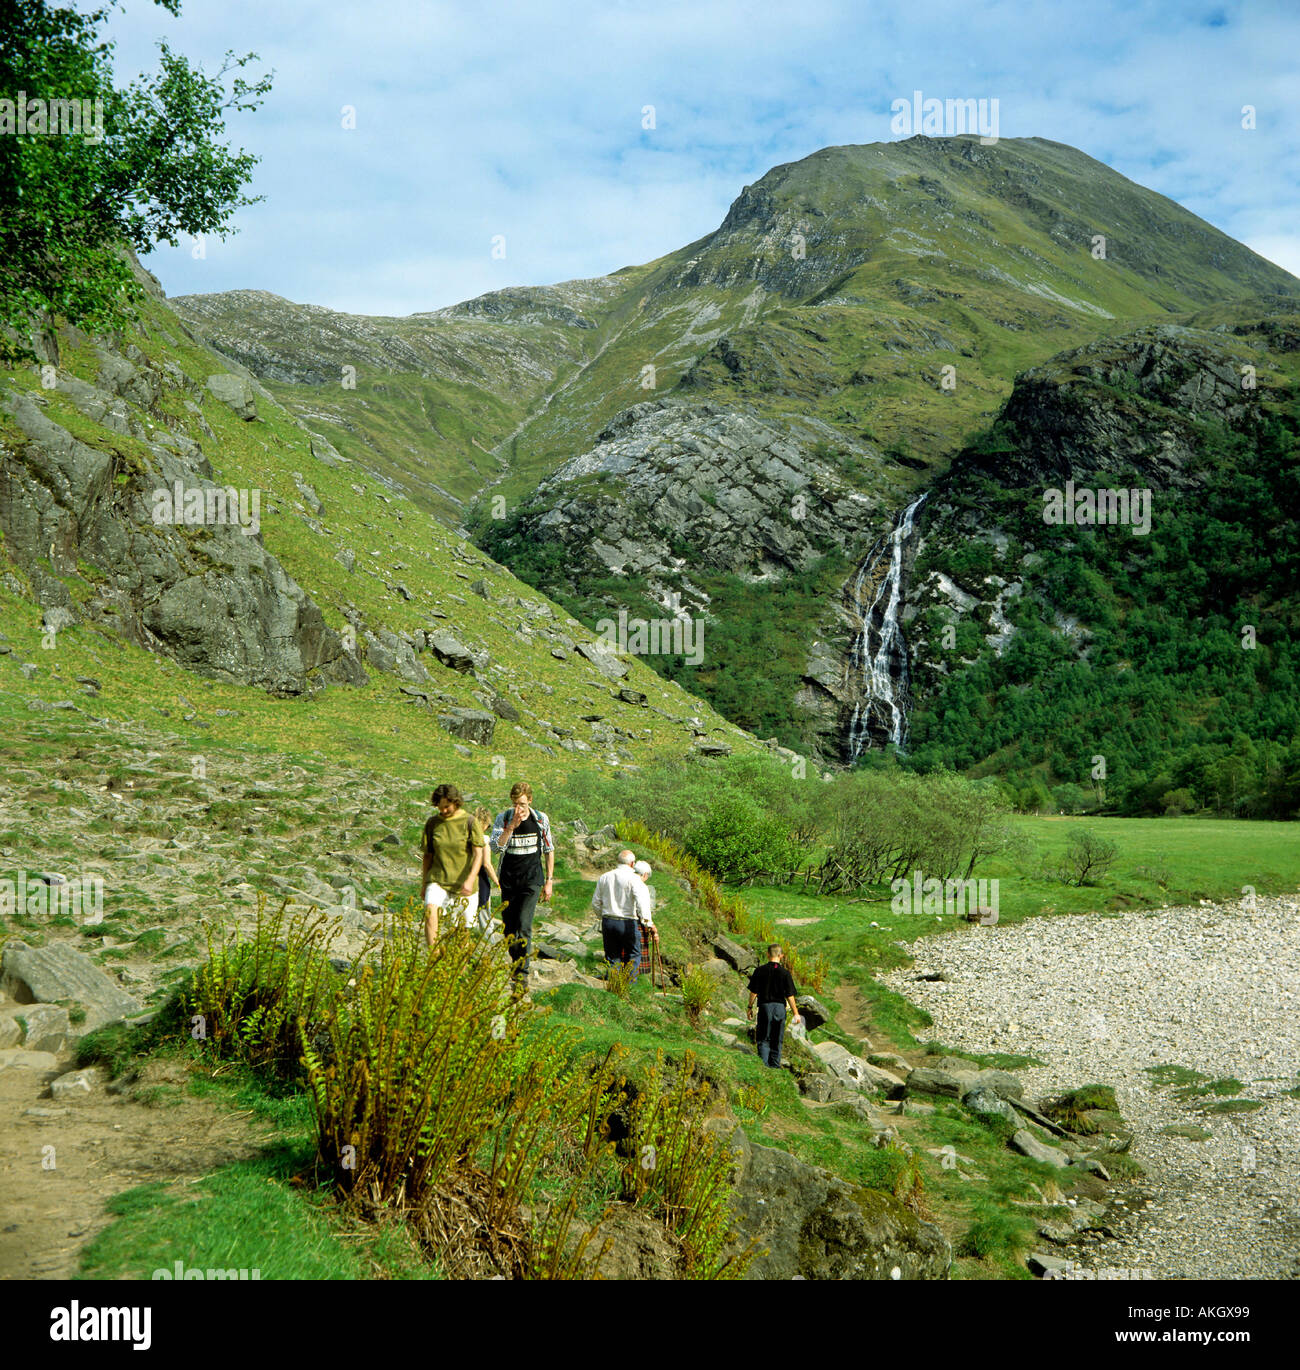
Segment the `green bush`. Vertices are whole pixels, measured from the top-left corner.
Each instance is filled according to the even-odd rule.
[[[716,988],[716,980],[701,967],[691,968],[683,978],[682,985],[683,1008],[692,1024],[698,1023],[702,1015],[710,1005]]]
[[[784,876],[799,864],[803,853],[781,821],[740,794],[725,793],[687,830],[683,846],[687,851],[722,880],[733,883],[770,874]]]
[[[328,964],[332,922],[315,910],[286,917],[286,904],[268,915],[264,899],[259,899],[256,927],[250,939],[229,928],[208,931],[208,959],[196,972],[187,996],[196,1039],[209,1042],[218,1054],[243,1060],[252,1067],[288,1080],[301,1074],[305,1032],[310,1034],[323,1023],[340,988],[340,978]]]

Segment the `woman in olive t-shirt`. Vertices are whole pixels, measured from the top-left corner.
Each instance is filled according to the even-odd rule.
[[[428,901],[431,884],[439,885],[455,902],[454,914],[462,913],[466,926],[475,916],[478,893],[478,877],[484,854],[485,839],[482,827],[461,805],[462,797],[457,787],[443,783],[434,790],[430,800],[439,811],[426,822],[421,845],[422,859],[421,895],[425,902],[425,943],[432,948],[438,932],[438,906]]]

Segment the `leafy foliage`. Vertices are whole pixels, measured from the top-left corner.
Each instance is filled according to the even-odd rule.
[[[255,202],[240,193],[258,159],[246,153],[233,153],[220,142],[227,109],[254,110],[270,87],[269,76],[251,84],[236,75],[227,94],[223,78],[257,58],[229,53],[217,77],[208,77],[162,43],[159,70],[119,90],[112,85],[111,44],[99,41],[96,33],[108,12],[105,7],[86,14],[37,0],[15,0],[0,7],[0,89],[11,99],[21,90],[29,101],[69,101],[103,111],[92,133],[15,132],[0,141],[0,360],[34,359],[36,354],[23,340],[35,322],[43,328],[56,316],[93,330],[122,327],[144,294],[133,275],[122,244],[144,253],[162,240],[175,245],[180,234],[225,234],[235,209]],[[159,0],[168,11],[179,13],[179,0]]]

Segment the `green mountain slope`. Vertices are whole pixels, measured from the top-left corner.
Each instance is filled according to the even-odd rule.
[[[36,366],[6,373],[0,386],[0,549],[6,641],[0,664],[5,727],[26,728],[35,713],[65,707],[91,715],[105,727],[177,730],[199,751],[294,744],[354,763],[423,776],[440,772],[498,790],[506,774],[562,775],[578,757],[595,767],[623,767],[664,749],[689,752],[699,744],[752,748],[754,741],[636,660],[618,661],[584,628],[434,520],[412,501],[307,433],[273,397],[190,336],[164,299],[149,299],[137,332],[108,346],[65,328],[50,388]],[[261,510],[254,537],[230,522],[172,526],[156,522],[157,494],[170,497],[176,483],[210,495],[229,488]],[[199,707],[186,697],[201,686]]]
[[[1300,810],[1300,378],[1300,314],[1241,304],[1195,315],[1202,328],[1161,326],[1093,344],[1024,374],[992,429],[961,454],[927,502],[909,596],[915,695],[911,765],[948,765],[1006,776],[1025,807],[1079,808],[1107,804],[1132,814],[1209,810],[1223,814],[1291,818]],[[1044,522],[1047,491],[1065,491],[1127,491],[1128,521],[1084,523],[1058,524]]]

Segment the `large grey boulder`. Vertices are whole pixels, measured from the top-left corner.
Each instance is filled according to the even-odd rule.
[[[832,1280],[947,1279],[951,1261],[951,1246],[938,1227],[921,1219],[886,1192],[858,1187],[780,1150],[733,1140],[733,1215],[741,1245],[753,1238],[762,1249],[749,1268],[748,1278],[760,1280]]]
[[[715,934],[711,941],[715,951],[737,971],[743,974],[747,974],[755,969],[758,964],[758,956],[754,951],[739,944],[722,934]]]
[[[489,745],[493,739],[496,722],[495,715],[484,710],[475,710],[463,708],[455,708],[439,715],[439,722],[452,736],[482,745]]]
[[[1059,1168],[1066,1168],[1071,1164],[1070,1157],[1060,1149],[1049,1146],[1037,1139],[1026,1129],[1021,1129],[1014,1134],[1011,1140],[1011,1146],[1022,1154],[1035,1160]]]
[[[962,1099],[964,1106],[978,1115],[1002,1117],[1020,1131],[1020,1116],[1013,1107],[990,1088],[982,1085],[966,1092]]]
[[[474,673],[475,668],[475,658],[468,648],[450,633],[444,630],[437,630],[427,635],[427,647],[441,664],[453,670],[466,674]]]
[[[87,1032],[141,1012],[139,1003],[113,983],[85,954],[62,942],[35,949],[15,940],[5,947],[0,972],[0,988],[23,1004],[70,1000],[84,1007],[86,1015],[83,1028]]]
[[[795,1001],[807,1031],[814,1031],[823,1026],[830,1019],[830,1011],[811,994],[797,995]]]
[[[258,417],[255,400],[255,395],[251,384],[247,378],[229,373],[218,373],[207,377],[206,387],[212,395],[230,408],[240,418],[246,421],[252,421]]]
[[[595,667],[602,675],[611,680],[620,680],[629,673],[629,668],[615,657],[602,643],[593,642],[576,644],[576,651]]]
[[[910,1094],[920,1093],[959,1098],[975,1083],[975,1073],[959,1074],[926,1067],[917,1067],[907,1076],[907,1089]]]
[[[54,1004],[34,1004],[21,1010],[20,1016],[25,1024],[25,1034],[23,1044],[28,1050],[57,1053],[63,1050],[70,1032],[70,1022],[67,1008]]]
[[[812,1045],[811,1050],[822,1063],[838,1080],[857,1089],[882,1089],[888,1098],[899,1098],[906,1092],[906,1082],[891,1071],[873,1065],[852,1053],[836,1042],[828,1041]]]

